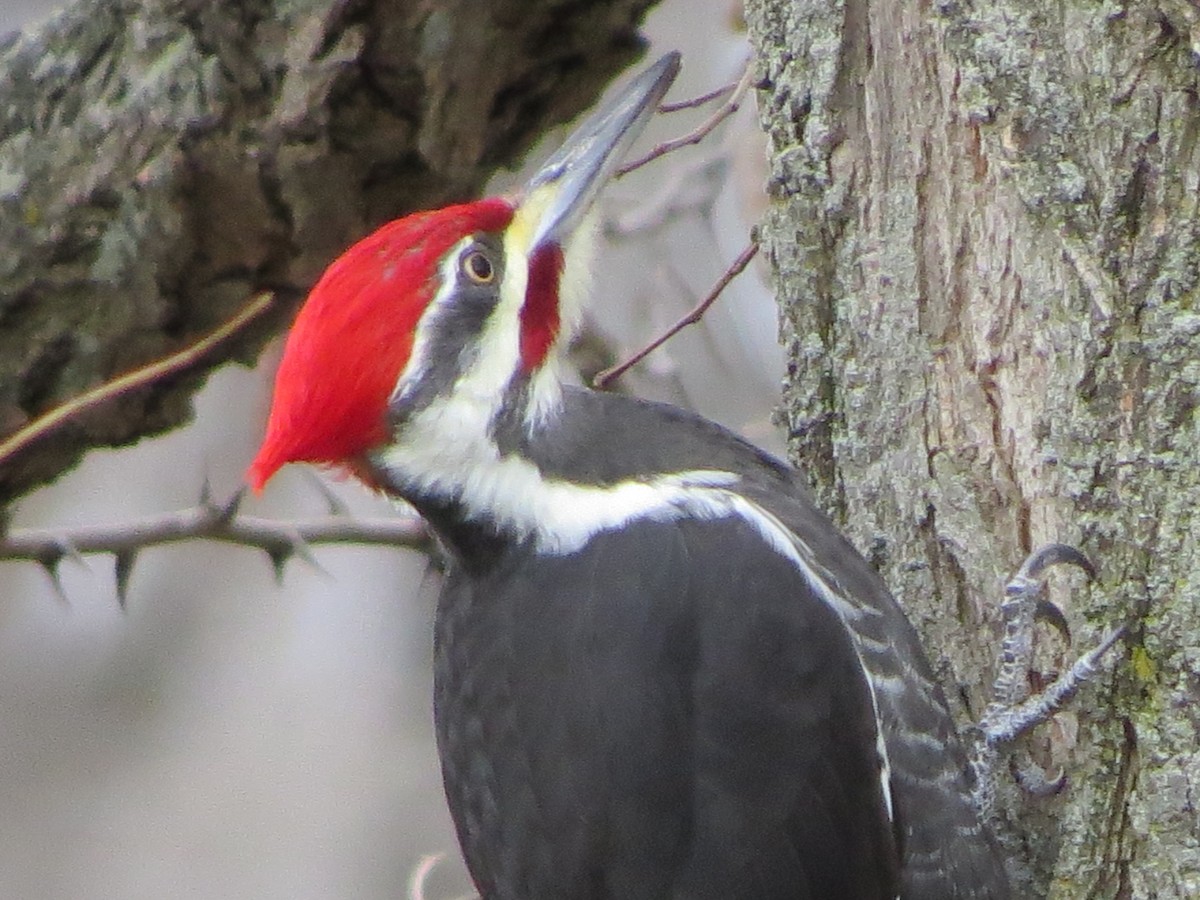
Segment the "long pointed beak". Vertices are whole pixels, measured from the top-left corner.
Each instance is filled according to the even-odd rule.
[[[597,194],[616,170],[624,154],[643,129],[678,73],[680,62],[679,52],[667,54],[637,76],[620,95],[585,121],[571,134],[563,145],[530,180],[520,200],[521,207],[536,209],[536,223],[530,243],[531,250],[551,243],[562,245],[586,214]]]

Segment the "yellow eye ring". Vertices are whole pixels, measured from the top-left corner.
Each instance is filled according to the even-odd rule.
[[[475,250],[463,257],[461,267],[466,276],[476,283],[481,284],[487,284],[493,282],[495,275],[494,266],[486,254],[481,251]]]

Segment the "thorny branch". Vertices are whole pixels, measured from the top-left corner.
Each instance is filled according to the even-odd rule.
[[[696,306],[662,334],[624,361],[597,374],[592,381],[593,387],[603,389],[685,328],[698,322],[726,288],[746,267],[759,250],[757,241],[752,241],[739,255],[718,280],[710,291]]]
[[[174,512],[154,515],[124,523],[53,529],[13,529],[0,537],[0,560],[26,560],[41,564],[60,591],[57,570],[63,559],[80,559],[84,554],[105,553],[115,556],[118,596],[123,603],[136,555],[148,547],[195,539],[213,540],[262,550],[269,556],[278,578],[288,560],[296,556],[316,564],[310,547],[320,544],[386,545],[428,551],[433,544],[425,525],[416,517],[357,519],[339,515],[284,521],[238,514],[244,491],[239,491],[228,501],[219,505],[204,496],[198,506]]]

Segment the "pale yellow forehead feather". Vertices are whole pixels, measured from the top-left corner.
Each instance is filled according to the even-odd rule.
[[[506,250],[510,258],[515,252],[522,259],[527,258],[531,248],[531,244],[538,227],[556,194],[556,187],[552,184],[545,184],[536,188],[522,197],[505,236]]]

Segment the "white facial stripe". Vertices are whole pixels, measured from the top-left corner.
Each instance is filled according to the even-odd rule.
[[[478,338],[478,352],[471,367],[465,370],[454,386],[452,393],[455,397],[460,395],[487,403],[489,417],[502,406],[504,393],[519,365],[520,308],[523,301],[527,276],[527,261],[523,253],[516,252],[511,226],[504,234],[504,272],[496,307],[489,316]]]
[[[439,268],[439,285],[437,291],[418,321],[409,358],[393,390],[393,399],[401,397],[421,380],[429,365],[429,348],[432,342],[433,323],[437,318],[437,311],[448,303],[454,295],[458,281],[460,254],[473,242],[473,237],[468,236],[457,243],[444,258]]]
[[[528,276],[528,229],[515,222],[505,231],[503,279],[499,289],[499,299],[478,337],[477,350],[471,364],[459,377],[450,392],[431,413],[463,440],[471,442],[486,435],[488,425],[503,403],[505,392],[520,365],[520,312],[524,301]],[[557,357],[553,352],[535,378],[528,416],[531,425],[558,407],[561,395],[561,374]],[[443,284],[431,307],[451,301],[458,273],[459,257],[473,239],[468,238],[456,245],[443,264]],[[401,386],[423,373],[429,344],[427,323],[435,317],[427,315],[422,321],[414,347],[414,364],[406,369]],[[414,442],[407,433],[403,438],[406,446],[422,443],[419,436]],[[412,432],[414,427],[406,425],[405,431]],[[422,352],[418,362],[417,344]],[[439,429],[433,428],[428,434],[436,434]]]

